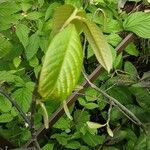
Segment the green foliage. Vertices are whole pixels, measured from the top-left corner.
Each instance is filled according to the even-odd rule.
[[[16,102],[25,114],[26,116],[30,116],[30,108],[32,99],[35,95],[37,101],[42,99],[46,108],[48,116],[52,116],[54,112],[58,109],[62,101],[66,100],[73,92],[84,87],[80,82],[85,80],[83,75],[80,75],[82,68],[86,73],[91,74],[96,67],[100,64],[104,69],[94,83],[99,88],[104,91],[119,102],[138,117],[145,127],[147,134],[144,133],[143,129],[136,125],[134,120],[127,118],[118,107],[112,104],[112,109],[110,106],[111,101],[91,87],[84,89],[84,93],[78,93],[79,98],[69,110],[73,120],[70,120],[64,113],[60,118],[48,131],[44,138],[38,140],[42,150],[69,150],[73,149],[82,150],[92,150],[96,149],[109,150],[119,150],[123,149],[130,150],[143,150],[150,149],[150,117],[150,101],[149,82],[150,78],[149,65],[149,52],[150,46],[149,42],[150,13],[145,11],[129,12],[128,8],[126,4],[131,4],[127,1],[109,0],[94,0],[90,1],[72,0],[35,0],[0,0],[0,91],[2,90]],[[15,107],[6,97],[0,94],[0,135],[15,145],[19,150],[31,137],[31,133],[29,128]],[[136,38],[125,47],[123,52],[117,54],[116,48],[123,39],[127,33],[126,31],[132,32],[141,38]],[[37,104],[35,110],[35,128],[38,130],[43,123],[42,110]],[[139,0],[142,5],[148,4],[148,2]],[[35,85],[37,86],[37,91],[33,93]],[[129,0],[133,3],[139,1],[135,0]],[[121,10],[121,5],[126,6]]]
[[[150,24],[150,15],[149,13],[141,12],[136,12],[128,16],[125,20],[123,25],[125,29],[126,30],[134,32],[134,33],[143,38],[150,38],[150,32],[149,28]]]

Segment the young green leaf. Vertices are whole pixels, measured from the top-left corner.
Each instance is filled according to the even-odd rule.
[[[66,101],[63,101],[63,105],[65,113],[70,120],[74,120],[73,119],[69,111]]]
[[[106,124],[101,124],[93,122],[88,121],[87,124],[89,128],[96,129],[104,127]]]
[[[71,129],[70,128],[71,124],[70,123],[70,119],[69,119],[65,116],[63,117],[62,117],[55,123],[53,127],[57,129],[60,129],[64,131],[65,130]]]
[[[74,24],[79,34],[82,33],[83,29],[83,25],[84,23],[78,19],[76,18],[80,17],[78,18],[82,17],[80,18],[86,18],[87,16],[86,17],[86,12],[83,10],[79,10],[76,14],[75,18],[77,19],[74,19],[70,22],[73,24]]]
[[[114,136],[112,131],[108,123],[107,126],[107,132],[109,135],[109,136],[113,137]]]
[[[52,30],[53,28],[53,34],[56,35],[54,34],[58,33],[65,23],[71,16],[71,19],[74,15],[75,8],[71,5],[64,5],[60,7],[59,7],[54,14],[53,19],[54,17],[53,21],[53,25]]]
[[[125,50],[128,54],[132,55],[137,57],[139,54],[138,48],[137,50],[135,43],[134,45],[134,43],[130,43],[130,45],[129,43]]]
[[[100,64],[101,64],[109,73],[112,67],[112,55],[111,50],[103,34],[97,25],[87,20],[84,20],[84,23],[83,30],[86,36],[88,41],[92,48]]]
[[[13,63],[16,68],[18,68],[21,62],[21,58],[20,57],[16,57],[13,59]]]
[[[82,49],[79,36],[76,30],[74,25],[69,25],[69,26],[55,36],[51,42],[49,47],[46,53],[43,65],[40,76],[39,83],[39,88],[38,90],[42,97],[46,98],[47,97],[51,97],[55,99],[64,100],[70,95],[72,91],[75,87],[80,75],[82,65],[83,57]]]
[[[139,36],[143,38],[150,38],[150,13],[140,12],[136,12],[128,16],[125,20],[123,24],[125,30],[133,32]]]

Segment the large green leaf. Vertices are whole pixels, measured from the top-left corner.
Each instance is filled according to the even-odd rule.
[[[150,38],[150,13],[140,12],[136,12],[128,16],[125,20],[123,24],[125,30],[133,32],[139,36],[143,38]]]
[[[83,30],[86,36],[88,41],[92,48],[100,64],[109,72],[111,70],[112,66],[112,55],[111,50],[103,34],[97,25],[92,22],[88,21],[89,20],[84,20],[84,25]]]
[[[74,25],[69,25],[69,26],[55,36],[51,42],[47,52],[46,53],[45,59],[43,65],[40,76],[39,85],[39,93],[40,93],[42,97],[50,97],[62,100],[65,100],[67,96],[71,93],[75,86],[79,78],[81,70],[83,58],[82,50],[80,41],[79,36],[76,30]]]
[[[55,34],[60,31],[60,30],[68,19],[73,15],[75,8],[71,5],[63,5],[58,8],[56,10],[53,17],[53,29],[52,27],[53,31],[53,34]]]

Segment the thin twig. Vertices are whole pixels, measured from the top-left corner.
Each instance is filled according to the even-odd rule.
[[[10,97],[9,94],[7,94],[1,87],[0,90],[0,94],[7,98],[11,103],[18,111],[19,113],[27,124],[28,124],[30,128],[31,126],[31,125],[30,121],[26,115],[22,110],[18,104],[17,104],[16,100]]]
[[[105,92],[96,86],[95,84],[91,83],[91,82],[87,77],[85,73],[83,71],[83,74],[85,78],[92,88],[99,92],[111,101],[113,105],[114,105],[127,117],[129,117],[127,118],[131,120],[131,121],[139,126],[144,129],[145,132],[145,128],[141,121],[129,110],[118,101],[114,98],[109,95]]]

